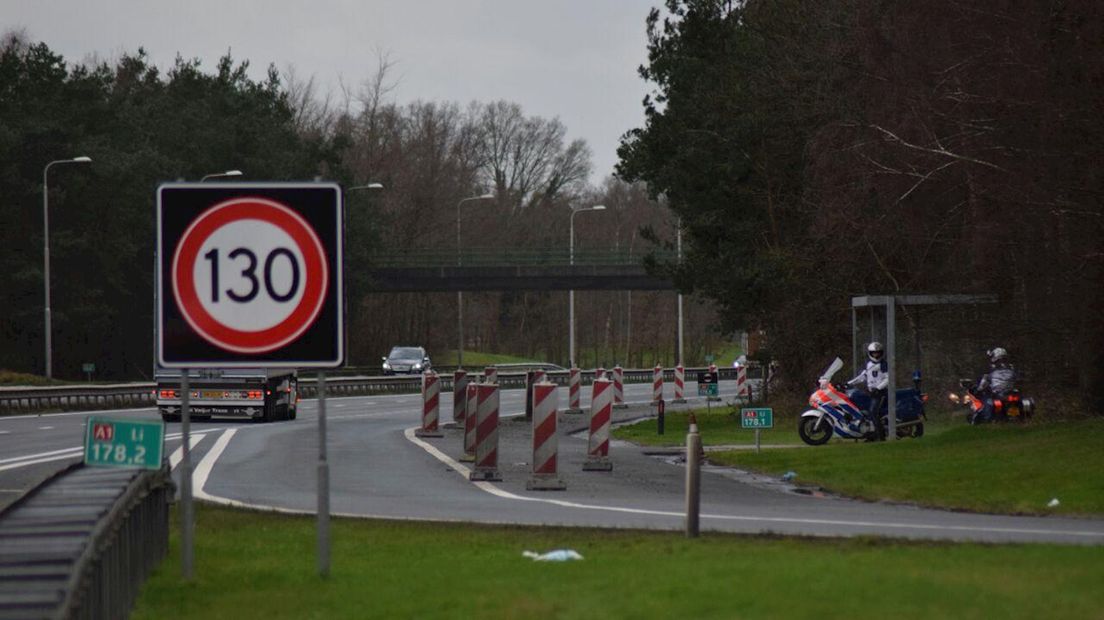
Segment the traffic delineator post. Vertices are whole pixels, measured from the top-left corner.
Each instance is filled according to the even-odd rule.
[[[738,365],[736,369],[737,373],[736,381],[737,385],[737,396],[741,398],[748,398],[749,394],[749,387],[747,381],[747,367],[743,365]]]
[[[718,391],[720,387],[720,383],[719,375],[717,367],[715,363],[709,363],[708,370],[709,373],[717,377],[717,385]],[[717,396],[708,396],[707,401],[719,402],[721,399],[719,395]]]
[[[468,383],[466,395],[466,411],[464,439],[463,445],[464,453],[460,460],[463,462],[473,462],[475,458],[476,435],[478,396],[478,383],[472,381]]]
[[[613,400],[613,383],[606,379],[598,379],[592,386],[592,395],[590,413],[587,457],[583,465],[583,471],[612,471],[612,463],[609,458],[609,442]]]
[[[475,458],[473,469],[469,476],[469,480],[492,481],[500,481],[502,478],[497,466],[498,458],[499,387],[497,383],[485,383],[478,386],[478,399],[477,408]]]
[[[453,381],[453,422],[462,426],[466,418],[467,404],[466,392],[469,381],[466,370],[461,369],[454,370]]]
[[[533,452],[531,476],[526,485],[527,490],[563,490],[567,487],[557,473],[557,453],[558,447],[557,424],[557,386],[549,382],[534,383],[533,392],[534,409],[532,421],[532,436]]]
[[[569,405],[565,413],[572,414],[579,414],[583,413],[580,405],[581,401],[581,373],[579,368],[572,367],[569,372]]]
[[[422,417],[422,426],[415,431],[415,436],[423,438],[438,438],[443,436],[438,427],[439,423],[439,401],[440,385],[439,376],[430,369],[422,375],[422,396],[423,400]]]
[[[653,405],[663,400],[663,388],[664,384],[663,375],[664,370],[662,366],[657,364],[653,371],[653,398],[652,403]]]
[[[684,395],[685,387],[685,368],[682,364],[678,364],[675,368],[675,378],[674,399],[670,402],[681,404],[686,402]]]
[[[619,365],[614,367],[613,372],[613,408],[627,408],[628,406],[624,401],[624,397],[623,382],[624,372],[622,367]]]

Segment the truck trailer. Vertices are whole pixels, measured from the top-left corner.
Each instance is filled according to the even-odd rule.
[[[216,369],[193,369],[189,370],[190,414],[192,418],[210,418],[214,416],[251,419],[264,422],[295,419],[299,400],[297,370],[284,368],[220,368]],[[163,419],[167,422],[179,421],[181,417],[181,370],[157,367],[155,371],[156,391],[156,404]]]

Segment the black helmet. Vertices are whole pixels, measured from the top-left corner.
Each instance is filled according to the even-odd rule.
[[[872,361],[878,362],[882,360],[884,353],[883,345],[879,342],[875,341],[870,343],[867,347],[868,358]]]

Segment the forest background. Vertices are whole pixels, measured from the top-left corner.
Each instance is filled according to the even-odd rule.
[[[773,1],[669,0],[646,18],[649,60],[639,71],[651,88],[644,127],[625,129],[617,177],[591,185],[589,149],[582,141],[568,142],[559,120],[531,117],[512,102],[393,102],[386,56],[360,85],[334,94],[318,93],[311,80],[271,70],[265,82],[248,80],[243,64],[226,57],[211,73],[183,58],[163,75],[138,51],[111,62],[71,64],[16,32],[4,38],[0,63],[0,203],[6,225],[0,233],[0,366],[26,371],[41,368],[41,173],[46,161],[81,154],[93,157],[93,165],[51,170],[51,243],[54,249],[55,335],[58,375],[75,378],[83,361],[97,360],[105,378],[141,377],[151,368],[152,193],[158,182],[238,168],[250,179],[332,179],[349,186],[379,181],[387,189],[348,195],[351,363],[372,363],[390,344],[417,343],[438,350],[455,348],[455,302],[451,295],[378,295],[360,275],[376,254],[454,247],[457,202],[490,190],[495,201],[463,205],[463,234],[477,246],[527,248],[565,245],[570,209],[605,204],[609,210],[576,217],[577,248],[628,248],[642,255],[673,245],[676,221],[682,224],[686,258],[681,264],[648,261],[689,294],[688,363],[721,346],[720,337],[743,329],[766,335],[765,353],[781,363],[781,379],[802,390],[835,353],[850,356],[850,297],[863,294],[976,293],[996,296],[997,303],[901,311],[902,364],[923,366],[928,382],[977,374],[987,347],[1006,346],[1033,391],[1075,394],[1095,412],[1104,411],[1104,59],[1104,6],[1094,0],[894,3],[875,0]],[[597,363],[671,361],[675,338],[673,293],[587,293],[579,295],[579,344]],[[472,348],[566,362],[566,293],[517,292],[466,295],[466,331]],[[859,337],[881,340],[880,317],[863,315]]]

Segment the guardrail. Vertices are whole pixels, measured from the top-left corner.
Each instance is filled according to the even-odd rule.
[[[34,387],[0,387],[0,415],[58,410],[79,410],[151,407],[155,405],[155,382],[125,384]],[[417,393],[420,389],[420,375],[390,376],[327,376],[327,395],[338,396],[359,396],[384,394]],[[525,372],[499,372],[499,385],[504,389],[523,388],[525,384]],[[624,369],[625,383],[648,383],[652,381],[653,369]],[[317,387],[314,378],[301,376],[299,382],[300,395],[305,398],[317,397]],[[568,371],[546,371],[547,378],[559,385],[567,386]],[[442,390],[452,390],[452,372],[441,372]],[[735,379],[735,368],[721,367],[719,371],[721,380]],[[696,381],[697,374],[708,369],[702,368],[686,368],[686,378],[688,382]],[[749,378],[762,378],[762,366],[752,364],[748,369]],[[584,385],[593,382],[595,370],[581,370]],[[665,369],[665,381],[674,382],[674,369]]]
[[[568,247],[557,246],[545,248],[465,248],[458,257],[456,249],[407,249],[375,254],[372,258],[372,267],[404,267],[417,268],[455,266],[460,265],[468,267],[505,266],[554,266],[631,265],[641,265],[646,255],[654,256],[659,261],[675,261],[678,253],[673,250],[654,250],[650,252],[633,252],[626,250],[575,250],[573,259]]]
[[[0,512],[0,582],[8,587],[0,588],[0,618],[123,618],[128,615],[142,583],[168,552],[169,503],[175,493],[167,466],[157,470],[87,468],[80,463],[64,469]]]

